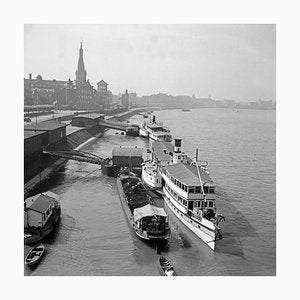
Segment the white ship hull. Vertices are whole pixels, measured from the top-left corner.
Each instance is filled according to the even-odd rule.
[[[149,136],[149,134],[147,130],[143,128],[140,128],[139,130],[139,134],[141,137],[148,138]]]
[[[213,250],[215,250],[215,243],[216,233],[214,227],[215,225],[211,222],[203,218],[202,217],[202,222],[199,220],[191,217],[187,215],[187,214],[180,210],[179,204],[173,199],[166,189],[164,189],[164,197],[163,195],[164,200],[168,207],[181,222],[195,234],[203,241]],[[205,222],[207,224],[202,224]]]
[[[153,188],[160,188],[162,187],[161,176],[159,172],[157,172],[154,176],[153,172],[149,172],[147,166],[145,168],[145,165],[142,169],[142,173],[141,177],[144,183],[150,187]]]
[[[161,142],[170,142],[172,140],[171,136],[166,134],[166,135],[163,136],[163,137],[155,133],[151,132],[149,132],[149,138],[154,141]]]
[[[170,133],[161,131],[157,132],[152,131],[151,129],[146,127],[143,127],[139,129],[139,135],[142,137],[147,138],[153,141],[164,142],[170,142],[172,141],[172,137]]]

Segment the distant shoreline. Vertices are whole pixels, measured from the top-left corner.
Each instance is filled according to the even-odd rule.
[[[272,110],[276,111],[276,107],[269,108],[247,107],[156,107],[158,108],[154,110],[173,110],[192,109],[223,109],[240,110]],[[131,108],[136,108],[147,109],[147,106],[134,106]],[[153,106],[149,107],[149,108],[153,109]]]

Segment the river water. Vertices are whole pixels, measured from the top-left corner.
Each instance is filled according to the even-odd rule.
[[[185,227],[171,213],[170,220],[172,234],[168,244],[158,251],[173,263],[179,275],[219,276],[266,275],[276,275],[276,125],[275,111],[218,109],[195,109],[188,112],[177,110],[156,111],[157,121],[163,121],[171,130],[174,137],[182,138],[182,148],[191,158],[195,156],[195,148],[199,149],[200,159],[209,161],[209,169],[212,177],[218,186],[216,190],[218,211],[226,217],[226,223],[221,223],[223,238],[217,245],[215,253]],[[45,242],[47,253],[38,267],[32,270],[25,267],[25,275],[108,275],[145,275],[154,276],[159,275],[157,264],[159,256],[154,249],[137,238],[129,227],[122,210],[116,187],[116,179],[103,176],[97,166],[70,160],[45,189],[50,189],[61,196],[62,206],[62,220],[55,234]],[[112,147],[120,146],[129,146],[148,147],[148,141],[138,137],[129,137],[118,134],[113,130],[108,130],[101,136],[85,146],[80,150],[89,151],[101,156],[111,156]],[[143,121],[142,116],[138,115],[131,118],[135,124]],[[25,245],[25,254],[30,249]]]

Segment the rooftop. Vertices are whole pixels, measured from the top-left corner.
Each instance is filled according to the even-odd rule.
[[[179,164],[170,165],[165,167],[165,170],[172,176],[179,181],[188,186],[199,186],[200,182],[196,166],[182,163],[177,163]],[[202,181],[203,185],[208,185],[213,186],[215,185],[213,181],[208,174],[201,169],[201,167],[199,167],[200,174]]]
[[[41,79],[43,80],[35,79],[30,79],[32,80],[25,78],[24,79],[25,83],[29,83],[31,80],[31,83],[39,83],[44,84],[46,85],[55,87],[56,86],[64,86],[67,81],[53,80],[47,80]]]
[[[63,123],[59,123],[51,121],[44,121],[46,122],[37,123],[35,126],[35,123],[32,123],[24,125],[24,130],[27,131],[25,130],[33,131],[31,130],[44,131],[51,131],[59,128],[66,127],[67,125]]]
[[[49,207],[55,200],[55,198],[44,194],[40,194],[36,196],[31,200],[34,201],[28,208],[28,209],[36,211],[44,214]]]
[[[103,80],[100,81],[96,84],[100,85],[99,84],[109,85]]]
[[[143,153],[143,149],[142,148],[138,148],[122,147],[114,147],[112,151],[112,156],[125,156],[138,157],[142,157]]]
[[[24,130],[24,140],[28,139],[35,136],[43,135],[45,133],[43,132],[28,131]]]

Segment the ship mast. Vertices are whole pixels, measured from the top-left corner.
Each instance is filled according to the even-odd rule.
[[[199,179],[202,191],[204,198],[205,203],[206,201],[206,195],[204,191],[204,188],[200,173],[198,163],[198,147],[196,150],[196,166]]]

